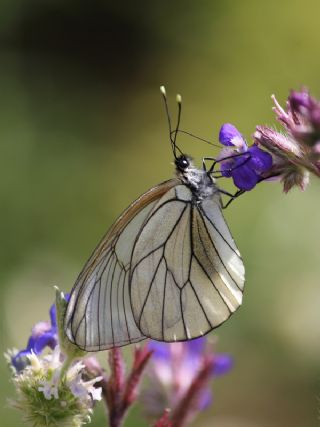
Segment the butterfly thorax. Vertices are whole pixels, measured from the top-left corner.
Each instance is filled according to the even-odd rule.
[[[214,180],[205,170],[196,168],[192,163],[190,158],[186,156],[182,155],[175,160],[176,172],[178,177],[184,184],[190,188],[194,196],[196,201],[202,201],[213,196],[218,190]]]

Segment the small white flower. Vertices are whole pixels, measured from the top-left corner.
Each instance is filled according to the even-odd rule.
[[[102,389],[101,387],[97,388],[93,386],[91,386],[88,390],[88,391],[91,395],[93,400],[100,401],[102,398]]]
[[[86,387],[84,387],[83,383],[81,380],[81,375],[78,375],[68,383],[68,385],[73,395],[78,398],[82,400],[83,400],[87,399],[88,395],[88,391],[87,391]]]
[[[59,345],[58,345],[54,348],[53,352],[51,352],[45,355],[41,358],[49,369],[54,370],[61,367],[62,364],[61,359],[61,353]]]
[[[14,348],[10,349],[9,349],[5,352],[4,353],[4,357],[7,363],[12,374],[16,374],[17,372],[16,368],[15,367],[12,363],[12,359],[16,356],[19,351],[18,349]]]
[[[104,377],[100,376],[88,381],[83,383],[85,387],[86,387],[88,392],[91,396],[93,400],[95,400],[100,401],[102,398],[101,393],[102,395],[102,388],[100,387],[96,388],[95,386],[94,388],[94,384],[102,380],[103,378]]]
[[[101,400],[101,396],[102,390],[101,388],[94,388],[94,384],[102,380],[102,377],[97,377],[89,381],[85,382],[81,379],[81,374],[78,374],[75,378],[68,382],[69,387],[73,395],[78,398],[82,400],[92,399],[95,400]]]
[[[60,398],[59,397],[58,390],[60,378],[60,373],[61,369],[56,369],[53,374],[51,380],[47,381],[41,381],[42,385],[37,390],[42,391],[46,399],[50,401],[53,396],[56,399]]]
[[[68,381],[71,381],[75,379],[85,367],[85,365],[80,361],[76,363],[69,368],[66,375]]]
[[[31,354],[27,356],[30,362],[30,367],[34,372],[38,372],[42,370],[43,368],[43,364],[42,362],[36,354],[31,349]]]
[[[7,363],[11,364],[12,360],[12,359],[19,351],[18,349],[14,348],[10,349],[6,349],[8,350],[5,352],[4,351],[4,356],[7,362]]]

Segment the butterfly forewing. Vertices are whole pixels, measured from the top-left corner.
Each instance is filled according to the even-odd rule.
[[[219,193],[202,202],[196,201],[190,189],[184,185],[178,185],[165,194],[154,206],[137,237],[132,253],[130,277],[130,291],[133,314],[138,328],[145,336],[164,341],[175,341],[191,339],[205,334],[225,321],[241,305],[244,280],[244,267],[238,251],[221,212]]]
[[[170,180],[153,188],[136,200],[121,216],[97,247],[80,274],[73,288],[67,310],[65,321],[65,327],[68,338],[78,346],[88,351],[95,351],[120,346],[139,341],[145,338],[143,334],[137,327],[132,312],[129,291],[129,276],[130,262],[133,248],[137,235],[160,198],[172,187],[176,185],[177,180]]]

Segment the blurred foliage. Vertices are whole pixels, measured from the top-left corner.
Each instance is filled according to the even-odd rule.
[[[184,97],[182,128],[216,141],[220,125],[226,121],[234,123],[249,139],[256,124],[274,124],[270,96],[274,92],[283,103],[289,89],[307,85],[315,96],[320,96],[318,41],[319,2],[315,0],[300,2],[270,0],[267,4],[250,0],[151,2],[72,1],[2,0],[0,7],[0,137],[1,265],[1,348],[24,346],[31,327],[38,319],[47,319],[47,310],[54,298],[53,283],[67,291],[97,242],[121,211],[135,198],[151,186],[171,176],[173,170],[164,112],[158,89],[160,84],[166,84],[174,113],[174,96],[177,91]],[[221,427],[318,426],[319,364],[320,337],[319,326],[319,229],[318,216],[320,183],[314,180],[304,194],[294,191],[287,196],[283,195],[279,184],[263,184],[231,205],[226,216],[245,261],[247,272],[247,286],[243,308],[218,330],[219,350],[232,353],[236,362],[234,371],[215,385],[215,403],[211,410],[201,415],[195,425]],[[22,426],[19,416],[5,406],[5,399],[13,392],[8,383],[8,373],[3,363],[1,367],[1,426]],[[209,147],[193,139],[181,138],[181,146],[196,158],[217,153]],[[126,425],[140,425],[141,412],[137,408]],[[95,414],[93,426],[104,425],[102,408]]]

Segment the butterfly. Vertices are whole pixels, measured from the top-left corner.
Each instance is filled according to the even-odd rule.
[[[170,138],[176,171],[176,177],[157,185],[142,195],[124,211],[99,243],[78,277],[72,290],[65,317],[65,332],[70,341],[86,351],[103,350],[138,342],[146,338],[167,342],[191,340],[206,334],[226,321],[242,303],[244,284],[244,267],[242,259],[223,216],[220,191],[212,175],[212,168],[207,172],[205,165],[200,169],[194,166],[190,157],[182,153],[176,143],[181,113],[181,97],[177,97],[179,111],[176,130],[172,132],[165,89],[161,87],[169,123]]]

